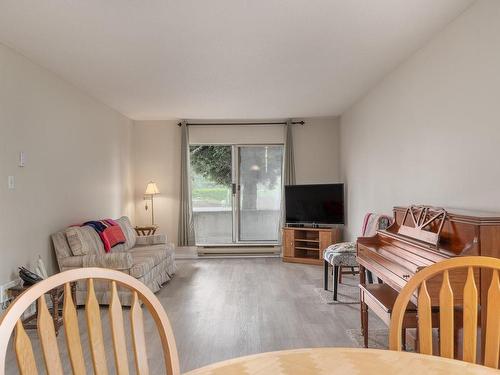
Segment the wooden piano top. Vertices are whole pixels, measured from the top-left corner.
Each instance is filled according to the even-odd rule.
[[[409,243],[418,248],[429,251],[436,251],[441,254],[451,256],[476,255],[480,255],[479,246],[482,227],[497,227],[500,231],[500,214],[476,211],[470,211],[454,209],[446,210],[446,217],[439,238],[439,242],[437,246],[433,246],[412,238],[404,236],[398,233],[399,229],[403,222],[407,208],[405,207],[394,207],[394,224],[386,230],[380,232],[380,236],[388,235]],[[407,226],[413,226],[413,223],[407,218],[404,224]]]
[[[468,223],[478,225],[500,225],[500,213],[496,212],[483,211],[479,210],[471,210],[452,208],[445,208],[447,212],[448,216],[451,221]],[[402,213],[403,215],[407,208],[407,207],[397,206],[392,210],[395,212]]]

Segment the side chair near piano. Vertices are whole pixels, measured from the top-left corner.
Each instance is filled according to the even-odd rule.
[[[456,257],[473,256],[485,256],[500,259],[500,215],[482,212],[448,210],[426,206],[394,207],[394,223],[385,230],[378,231],[375,236],[357,238],[357,260],[360,265],[361,327],[367,346],[368,332],[368,308],[388,324],[395,312],[395,304],[398,296],[411,278],[433,265]],[[431,318],[430,323],[434,328],[439,326],[439,298],[441,285],[438,279],[432,279],[426,284],[430,298]],[[491,270],[482,268],[474,273],[478,287],[478,303],[483,309],[486,304],[491,275]],[[467,269],[462,268],[454,269],[450,282],[455,293],[455,301],[460,303],[463,298],[464,283],[468,275]],[[406,313],[400,327],[404,331],[405,327],[417,326],[417,300],[413,297],[406,306]],[[382,280],[384,284],[371,284],[366,282],[364,270],[369,270]],[[483,347],[485,340],[486,314],[480,314],[481,334]],[[459,317],[455,329],[461,329]],[[462,309],[456,309],[456,316],[460,316]]]
[[[433,279],[437,276],[441,283],[439,290],[439,350],[435,350],[440,356],[453,359],[455,355],[454,339],[457,301],[453,288],[453,271],[464,270],[467,276],[460,300],[463,300],[463,322],[463,342],[462,359],[467,362],[476,363],[478,316],[480,310],[486,321],[484,336],[485,338],[483,351],[484,365],[495,369],[499,368],[500,336],[500,259],[488,257],[458,257],[434,264],[416,273],[401,291],[395,303],[390,326],[390,349],[400,351],[402,346],[401,331],[405,317],[405,310],[411,299],[417,302],[418,331],[419,339],[419,353],[433,355],[432,306],[431,298],[429,291]],[[479,306],[479,295],[476,277],[478,268],[488,274],[488,280],[483,279],[487,298],[482,300]]]
[[[355,274],[359,268],[356,258],[356,242],[344,242],[331,245],[325,250],[323,255],[324,261],[324,290],[328,290],[329,267],[332,266],[333,278],[333,300],[337,302],[338,284],[341,283],[343,273],[344,274],[352,273]],[[374,236],[379,229],[386,229],[390,224],[392,220],[389,216],[372,213],[367,213],[363,221],[362,231],[361,232],[363,237]],[[351,269],[346,271],[342,270],[346,268]]]
[[[16,354],[20,375],[37,375],[39,369],[30,339],[23,327],[21,316],[33,302],[38,302],[38,339],[44,360],[46,373],[50,375],[60,375],[64,373],[107,375],[111,367],[119,375],[126,375],[130,373],[126,339],[130,339],[136,373],[141,375],[156,374],[180,375],[179,361],[172,329],[167,316],[160,302],[148,287],[133,277],[119,271],[99,268],[79,268],[59,273],[34,285],[12,303],[0,321],[0,375],[5,375],[6,356],[11,334],[15,332],[12,348]],[[379,371],[386,375],[399,374],[410,369],[415,373],[423,373],[431,369],[433,374],[496,374],[496,370],[485,367],[448,359],[418,354],[393,351],[350,348],[308,348],[266,353],[229,360],[191,371],[190,375],[213,375],[220,374],[243,375],[290,375],[299,372],[312,375],[357,374]],[[57,341],[53,323],[44,298],[44,293],[59,286],[64,286],[65,294],[63,310],[67,352],[69,363],[62,362],[59,350],[62,340]],[[70,284],[78,281],[86,282],[88,286],[85,311],[88,340],[91,362],[85,358],[80,332],[78,314],[72,299]],[[148,328],[148,339],[146,341],[141,302],[152,317],[160,338],[164,367],[163,371],[160,358],[154,358],[154,367],[149,367],[146,344],[151,344],[151,332]],[[104,341],[100,309],[94,290],[94,282],[110,284],[111,302],[108,309],[112,345]],[[125,334],[123,314],[117,291],[118,287],[130,289],[133,301],[130,311],[130,334]]]

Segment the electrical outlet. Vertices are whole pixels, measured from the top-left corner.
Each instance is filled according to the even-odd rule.
[[[14,190],[15,188],[15,180],[14,176],[8,176],[8,189],[10,190]]]

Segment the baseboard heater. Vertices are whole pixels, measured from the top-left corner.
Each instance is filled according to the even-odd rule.
[[[281,251],[281,245],[247,245],[243,246],[233,245],[228,246],[214,245],[198,245],[198,256],[209,255],[232,256],[271,256],[280,255]]]

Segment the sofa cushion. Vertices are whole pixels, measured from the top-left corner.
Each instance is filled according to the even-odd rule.
[[[122,216],[122,217],[116,220],[116,221],[121,228],[125,236],[126,240],[125,245],[125,249],[130,249],[136,246],[136,240],[137,238],[135,230],[132,226],[132,225],[128,217],[124,216]]]
[[[169,255],[173,253],[172,247],[166,244],[155,244],[157,245],[143,246],[137,246],[129,251],[139,257],[141,256],[154,258],[154,264],[157,265],[162,261]]]
[[[92,254],[100,254],[104,252],[104,247],[102,242],[97,233],[93,228],[88,226],[78,227],[70,227],[65,230],[65,234],[70,248],[74,256]]]
[[[150,272],[155,266],[155,261],[153,257],[141,255],[142,254],[135,254],[131,252],[132,260],[132,266],[129,271],[131,276],[139,278]]]
[[[101,254],[91,254],[83,257],[83,267],[98,267],[119,270],[129,270],[133,265],[132,256],[126,252],[121,253]]]
[[[135,247],[128,252],[132,255],[133,264],[130,270],[131,275],[137,278],[141,277],[147,273],[156,266],[164,261],[173,253],[173,249],[169,246],[165,244],[158,245]]]
[[[128,249],[126,243],[122,243],[115,246],[111,249],[111,253],[115,253],[127,251]]]

